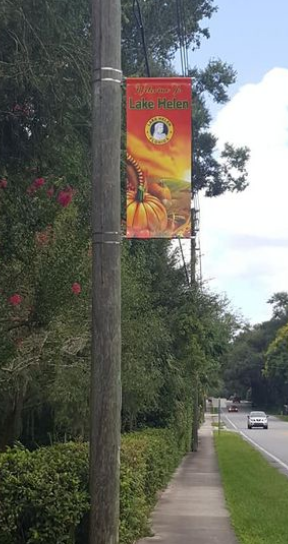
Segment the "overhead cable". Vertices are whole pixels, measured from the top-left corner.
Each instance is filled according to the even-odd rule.
[[[133,11],[135,19],[137,23],[137,25],[140,31],[143,50],[145,62],[147,76],[150,77],[150,70],[147,52],[145,33],[143,22],[141,9],[140,5],[139,0],[133,0]]]

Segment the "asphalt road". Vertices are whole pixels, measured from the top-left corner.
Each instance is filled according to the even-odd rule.
[[[288,476],[288,422],[284,422],[273,416],[269,416],[268,421],[268,431],[261,428],[251,429],[251,430],[247,428],[247,415],[250,411],[250,407],[240,405],[238,413],[228,413],[228,409],[222,405],[222,409],[221,418],[227,428],[236,430],[255,447],[260,450],[263,455],[275,466]]]

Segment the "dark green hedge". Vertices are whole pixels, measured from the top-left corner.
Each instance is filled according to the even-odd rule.
[[[0,544],[87,544],[87,522],[89,507],[88,480],[88,444],[69,443],[50,447],[40,448],[33,452],[18,447],[0,455]],[[185,441],[177,439],[174,431],[168,429],[144,431],[122,436],[121,481],[120,497],[121,503],[120,544],[129,544],[148,532],[148,516],[156,500],[158,490],[163,488],[183,455],[186,447]]]

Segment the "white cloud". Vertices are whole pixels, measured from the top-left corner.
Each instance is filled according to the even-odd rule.
[[[221,147],[226,141],[239,145],[246,145],[250,147],[251,155],[248,168],[250,185],[242,194],[226,194],[218,198],[201,198],[201,236],[204,278],[214,278],[210,285],[227,292],[228,296],[237,307],[242,307],[243,313],[253,321],[261,320],[269,317],[271,310],[266,302],[273,292],[288,289],[288,70],[276,68],[266,74],[261,83],[245,85],[219,113],[213,128]]]

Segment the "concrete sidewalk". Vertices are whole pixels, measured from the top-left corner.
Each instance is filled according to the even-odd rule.
[[[140,540],[137,544],[156,544],[160,543],[167,544],[238,544],[230,523],[229,515],[225,505],[224,495],[213,444],[211,421],[211,414],[206,414],[205,421],[199,432],[199,445],[197,453],[188,454],[176,472],[168,487],[163,493],[158,502],[152,516],[152,530],[155,536]]]

